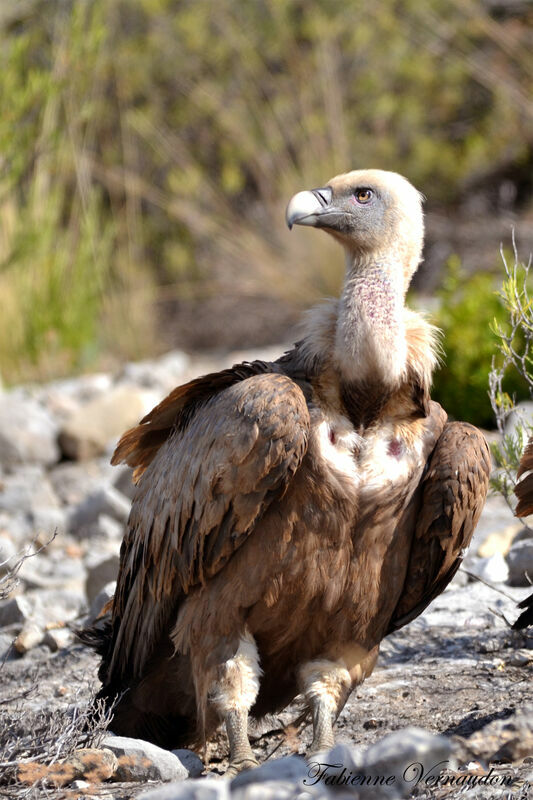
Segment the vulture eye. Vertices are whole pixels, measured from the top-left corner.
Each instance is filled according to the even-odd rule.
[[[354,195],[355,200],[360,204],[368,204],[371,200],[373,196],[373,191],[368,188],[360,188],[355,190]]]

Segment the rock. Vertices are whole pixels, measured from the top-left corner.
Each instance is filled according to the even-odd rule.
[[[506,555],[513,541],[516,541],[517,533],[523,529],[522,523],[518,522],[506,526],[502,529],[491,533],[477,550],[477,555],[483,558],[488,558],[497,553]]]
[[[69,529],[75,533],[94,523],[100,515],[106,515],[121,523],[125,523],[128,518],[131,504],[128,499],[112,486],[104,486],[88,495],[72,512],[69,519]]]
[[[125,465],[120,465],[115,468],[115,476],[113,480],[113,486],[119,491],[132,501],[137,489],[137,488],[132,479],[133,469]]]
[[[173,783],[160,787],[149,790],[138,795],[138,800],[229,800],[230,796],[229,781],[224,779],[210,778],[191,780],[182,783]]]
[[[198,755],[192,751],[187,749],[177,749],[171,751],[180,761],[187,771],[189,778],[195,778],[200,776],[204,771],[204,765]]]
[[[319,800],[326,800],[335,796],[329,789],[319,783],[313,786],[303,786],[299,783],[290,781],[276,780],[270,780],[270,781],[257,784],[253,783],[247,785],[232,792],[231,795],[232,800],[312,800],[313,797]],[[349,796],[343,793],[342,798],[357,796],[350,792]]]
[[[108,584],[116,580],[119,567],[119,553],[103,553],[95,552],[91,557],[87,564],[87,569],[86,592],[89,603],[91,604],[104,588]]]
[[[68,786],[72,790],[84,790],[89,788],[91,784],[87,781],[83,780],[75,780]],[[84,798],[86,796],[85,792],[84,794]]]
[[[32,605],[31,618],[44,627],[49,624],[71,621],[80,615],[86,607],[84,594],[65,589],[38,589],[26,592],[24,596]]]
[[[113,598],[116,588],[116,581],[111,581],[104,586],[102,590],[98,593],[92,602],[87,623],[90,624],[99,616],[105,605]],[[177,754],[183,751],[175,751]]]
[[[29,519],[32,531],[34,537],[40,537],[43,535],[48,538],[52,537],[54,533],[61,534],[65,534],[67,527],[67,516],[64,508],[51,507],[39,507],[32,510],[29,514]]]
[[[247,770],[236,775],[231,782],[231,790],[251,784],[261,783],[269,781],[291,781],[296,783],[307,777],[309,773],[309,766],[304,759],[298,756],[289,756],[281,758],[267,761],[258,767],[253,769]]]
[[[59,459],[60,453],[57,441],[57,427],[50,413],[33,399],[23,396],[21,391],[0,395],[0,464],[11,468],[17,465],[26,464],[36,464],[47,466],[56,463]]]
[[[184,780],[188,777],[187,769],[175,755],[170,752],[143,740],[119,736],[105,736],[102,742],[102,747],[109,748],[118,758],[118,767],[114,775],[115,780],[125,782],[151,780],[171,781]]]
[[[524,539],[513,544],[507,555],[507,562],[509,569],[509,577],[508,581],[511,586],[530,586],[526,573],[527,573],[533,581],[533,539]]]
[[[130,362],[123,367],[116,379],[118,383],[132,383],[138,386],[155,390],[161,398],[182,382],[186,371],[190,365],[190,359],[185,353],[176,350],[168,353],[155,361]]]
[[[363,753],[362,766],[364,774],[385,779],[385,785],[380,784],[380,788],[387,789],[383,793],[398,796],[408,796],[415,786],[430,788],[435,785],[435,780],[442,770],[452,768],[451,758],[452,746],[450,740],[443,736],[437,736],[419,728],[411,727],[391,734],[369,748]],[[386,779],[393,776],[394,780],[386,784]]]
[[[10,536],[6,533],[0,534],[0,575],[2,575],[9,571],[13,566],[17,559],[18,553],[19,551],[15,543]]]
[[[488,763],[501,761],[511,763],[531,755],[533,751],[533,707],[530,706],[506,719],[498,719],[491,722],[476,732],[465,741],[471,753]]]
[[[488,558],[480,558],[470,563],[470,571],[487,582],[502,583],[506,582],[509,576],[509,569],[506,560],[500,552],[496,552]]]
[[[0,601],[0,628],[6,627],[12,625],[23,623],[31,617],[34,609],[32,602],[25,596],[18,596]]]
[[[101,514],[93,522],[76,530],[76,537],[80,540],[90,539],[95,540],[102,539],[112,541],[121,541],[125,530],[124,525],[106,514]]]
[[[19,655],[14,646],[14,636],[8,633],[0,632],[0,665],[7,661],[15,660]]]
[[[88,459],[104,453],[110,441],[115,440],[126,430],[135,425],[157,402],[159,396],[131,385],[114,387],[104,394],[83,405],[63,424],[59,436],[59,442],[64,455],[76,461]]]
[[[58,508],[59,504],[53,489],[42,468],[35,466],[23,466],[14,473],[9,475],[4,475],[0,480],[0,510],[15,514],[20,512],[27,513],[32,512],[38,508]]]
[[[16,638],[14,644],[16,651],[22,655],[42,643],[45,635],[44,631],[41,625],[37,624],[35,621],[29,620],[24,625],[21,631]]]
[[[62,502],[69,506],[79,505],[89,494],[93,493],[109,482],[114,474],[114,468],[109,464],[107,459],[96,459],[82,463],[66,462],[60,463],[49,472],[49,478],[57,495]]]
[[[45,645],[49,647],[52,652],[56,652],[72,644],[74,640],[74,634],[69,628],[65,627],[59,628],[52,628],[45,631],[43,642]]]
[[[518,426],[527,427],[531,427],[533,423],[533,401],[522,401],[517,404],[511,413],[507,418],[504,431],[505,435],[512,435],[516,433]],[[526,432],[520,450],[522,450],[527,441],[527,434]]]
[[[99,748],[85,748],[77,750],[67,759],[62,763],[71,766],[75,773],[75,778],[85,778],[91,783],[100,783],[109,779],[114,776],[118,767],[118,762],[114,753],[108,748],[103,746]]]
[[[26,559],[20,568],[19,575],[28,589],[66,589],[83,595],[85,588],[86,571],[80,559],[66,558],[64,552],[60,551],[52,554],[37,553],[30,558]]]

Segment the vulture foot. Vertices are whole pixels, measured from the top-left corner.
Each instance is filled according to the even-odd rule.
[[[240,772],[258,766],[259,764],[253,753],[249,742],[247,730],[248,718],[248,711],[245,709],[239,709],[226,712],[225,721],[230,749],[230,763],[226,775],[230,776],[234,776]]]

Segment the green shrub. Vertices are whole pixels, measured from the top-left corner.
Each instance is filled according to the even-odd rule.
[[[496,365],[504,360],[499,352],[495,357],[498,341],[493,329],[495,321],[503,327],[507,325],[507,314],[499,296],[498,283],[492,274],[483,273],[467,276],[461,270],[457,259],[450,259],[442,287],[438,293],[440,307],[433,322],[443,331],[443,362],[435,375],[432,395],[445,409],[451,417],[473,423],[485,428],[492,428],[496,425],[488,391],[488,377],[495,359]],[[520,399],[528,396],[527,385],[522,377],[514,372],[506,377],[506,391]]]

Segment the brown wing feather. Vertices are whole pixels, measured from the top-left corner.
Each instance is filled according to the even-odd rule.
[[[174,623],[180,601],[191,588],[204,582],[220,570],[238,547],[246,540],[270,503],[284,493],[305,452],[309,428],[309,412],[302,392],[291,379],[281,375],[265,374],[249,378],[220,392],[199,406],[184,429],[176,431],[162,446],[141,480],[129,520],[129,531],[123,542],[119,575],[113,609],[114,641],[109,657],[109,667],[103,666],[102,675],[106,683],[124,675],[139,676],[166,626]]]
[[[452,578],[460,565],[464,549],[468,547],[483,507],[488,488],[490,469],[490,453],[485,439],[477,429],[466,423],[447,423],[432,455],[422,483],[421,507],[418,516],[404,589],[392,619],[389,631],[398,629],[419,615],[430,602],[442,591]]]
[[[521,458],[517,475],[517,479],[523,478],[515,485],[514,492],[518,499],[518,503],[515,512],[516,516],[521,517],[528,516],[533,513],[533,437],[531,437],[528,442]]]
[[[133,478],[136,483],[152,461],[159,449],[177,427],[184,427],[200,405],[206,402],[214,395],[252,375],[276,371],[275,365],[260,361],[242,363],[222,371],[202,376],[176,388],[145,416],[138,425],[124,433],[119,442],[111,460],[112,465],[125,463],[134,469]]]

